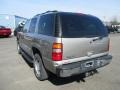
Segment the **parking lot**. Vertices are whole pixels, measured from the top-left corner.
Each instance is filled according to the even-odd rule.
[[[107,66],[100,69],[98,69],[98,73],[95,74],[87,77],[85,77],[82,75],[80,75],[68,78],[58,78],[54,75],[51,75],[49,79],[44,81],[38,81],[35,77],[33,71],[33,70],[26,62],[17,52],[16,45],[16,41],[15,37],[5,38],[0,38],[0,90],[120,90],[120,34],[111,34],[110,37],[111,38],[110,45],[110,53],[112,54],[113,58],[111,64],[110,64]]]

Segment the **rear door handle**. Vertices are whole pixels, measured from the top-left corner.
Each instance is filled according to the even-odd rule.
[[[100,40],[104,37],[98,37],[94,39],[91,41],[95,41]]]
[[[34,39],[29,36],[24,36],[25,39],[33,41],[32,40]]]

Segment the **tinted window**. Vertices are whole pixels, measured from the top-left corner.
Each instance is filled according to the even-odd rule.
[[[53,36],[54,28],[54,15],[52,14],[48,14],[46,15],[42,15],[40,18],[38,28],[38,33],[41,34],[48,35],[49,36]]]
[[[28,32],[30,23],[30,20],[27,20],[24,26],[23,31],[24,33]]]
[[[72,37],[70,38],[79,37],[86,37],[101,36],[107,36],[107,31],[106,29],[100,20],[94,17],[85,15],[69,14],[61,14],[60,17],[61,17],[62,29],[62,37]]]
[[[29,33],[34,33],[35,31],[36,24],[37,22],[37,18],[33,18],[31,21],[29,31]]]

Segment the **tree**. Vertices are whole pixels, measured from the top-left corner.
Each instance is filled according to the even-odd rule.
[[[120,21],[119,23],[117,17],[113,17],[111,21],[110,20],[111,25],[116,25],[120,24]]]

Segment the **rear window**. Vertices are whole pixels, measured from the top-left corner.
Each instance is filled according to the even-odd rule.
[[[62,29],[62,37],[67,38],[71,38],[86,37],[90,37],[103,36],[107,36],[108,34],[107,30],[103,24],[100,20],[96,18],[91,16],[84,15],[80,14],[82,15],[76,14],[60,14],[61,23]]]

